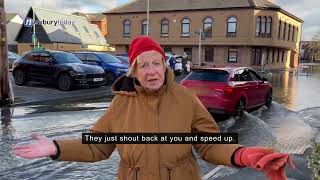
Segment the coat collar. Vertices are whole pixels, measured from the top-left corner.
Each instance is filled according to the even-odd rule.
[[[146,89],[142,87],[137,79],[130,77],[126,77],[128,76],[124,75],[117,79],[113,85],[112,86],[112,92],[115,94],[120,94],[130,96],[137,96],[138,94],[142,94],[147,95],[156,96],[160,95],[173,85],[174,81],[174,75],[171,69],[167,67],[166,70],[165,77],[165,81],[161,88],[157,91],[151,91]]]

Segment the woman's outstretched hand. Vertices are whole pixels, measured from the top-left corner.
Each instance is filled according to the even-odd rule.
[[[255,169],[263,172],[272,180],[287,180],[285,169],[285,167],[288,163],[290,165],[291,169],[295,170],[295,166],[292,161],[289,155],[287,154],[275,152],[270,148],[258,147],[246,147],[244,148],[238,149],[235,155],[235,163],[240,166],[242,166],[251,167]]]
[[[15,155],[25,158],[29,158],[29,159],[46,157],[54,155],[57,153],[57,149],[55,145],[52,140],[51,140],[45,136],[36,133],[32,133],[34,134],[31,134],[32,139],[35,140],[35,143],[26,145],[20,145],[14,146],[12,150]]]

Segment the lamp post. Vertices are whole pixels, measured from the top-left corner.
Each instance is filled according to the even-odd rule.
[[[150,7],[149,1],[150,0],[147,0],[147,36],[149,36],[149,7],[150,9],[149,5]]]
[[[198,62],[199,60],[199,66],[201,66],[201,48],[202,34],[202,30],[200,27],[199,36],[199,57]]]

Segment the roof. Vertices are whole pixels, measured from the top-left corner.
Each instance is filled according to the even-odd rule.
[[[279,6],[266,0],[151,0],[149,3],[150,11],[161,11],[192,10],[215,9],[236,8],[252,7],[275,8],[280,8]],[[117,8],[112,9],[105,13],[115,13],[138,12],[146,12],[146,8],[147,0],[135,0],[131,2],[123,5]]]
[[[35,15],[38,20],[44,20],[48,21],[67,20],[70,22],[74,22],[73,25],[71,23],[63,26],[58,24],[56,25],[46,24],[42,24],[43,28],[52,42],[58,42],[78,44],[96,45],[100,45],[104,46],[107,45],[106,39],[105,39],[97,25],[89,23],[85,17],[69,14],[62,13],[50,10],[35,7],[31,7],[28,14],[28,17],[32,16],[32,11],[34,11]],[[22,26],[23,29],[27,27]]]
[[[101,13],[88,13],[86,14],[89,21],[100,21],[104,19],[105,18],[107,17],[103,14]]]
[[[20,15],[17,13],[6,13],[6,23],[7,23],[12,20],[15,16]]]
[[[233,8],[254,8],[273,9],[282,10],[286,14],[298,20],[302,21],[302,20],[287,12],[281,9],[281,7],[267,0],[149,0],[149,12],[175,11],[196,10],[228,9]],[[146,12],[146,8],[147,0],[135,0],[133,1],[118,7],[105,12],[105,14],[112,14],[131,13]]]

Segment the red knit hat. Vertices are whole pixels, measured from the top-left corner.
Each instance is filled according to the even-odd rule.
[[[163,50],[158,43],[151,38],[147,36],[139,36],[135,38],[131,43],[129,51],[129,56],[130,66],[132,65],[136,58],[138,56],[142,53],[144,52],[153,50],[158,52],[163,56],[163,60],[165,60],[165,54]]]

